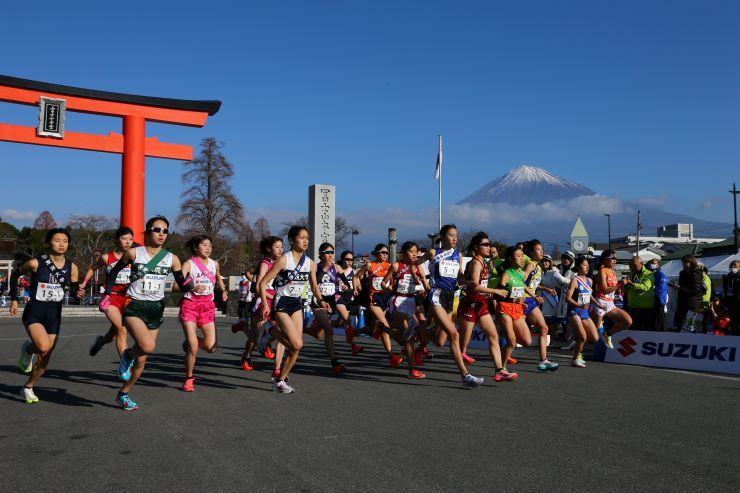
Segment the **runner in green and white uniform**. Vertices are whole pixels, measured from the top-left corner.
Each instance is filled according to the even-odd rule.
[[[192,286],[186,285],[181,269],[181,263],[178,257],[162,248],[169,232],[169,221],[165,218],[160,216],[149,219],[146,224],[145,245],[129,249],[112,269],[106,284],[106,295],[99,306],[104,310],[110,302],[108,296],[118,273],[128,264],[132,264],[131,282],[126,292],[131,299],[123,313],[125,325],[135,344],[122,352],[118,372],[120,379],[124,382],[116,398],[116,402],[127,411],[138,410],[138,406],[129,396],[129,392],[142,373],[148,356],[155,349],[158,330],[163,321],[165,284],[168,274],[172,272],[181,291],[188,292]]]

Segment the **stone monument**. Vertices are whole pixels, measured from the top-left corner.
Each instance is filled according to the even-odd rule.
[[[310,257],[317,262],[319,261],[319,246],[324,242],[328,242],[335,246],[335,186],[331,185],[315,184],[309,187],[308,206],[308,224],[310,239],[309,250],[308,252]]]

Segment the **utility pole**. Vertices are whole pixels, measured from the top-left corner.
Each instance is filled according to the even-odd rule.
[[[639,256],[640,246],[640,231],[642,226],[640,220],[640,214],[641,214],[640,210],[638,210],[637,215],[637,222],[636,243],[636,256],[640,257]]]
[[[604,214],[608,219],[608,249],[610,250],[612,249],[612,245],[611,226],[611,218],[610,214]]]
[[[733,196],[734,222],[734,227],[733,231],[735,252],[740,254],[740,250],[739,239],[740,231],[738,228],[737,203],[737,195],[740,194],[740,191],[737,190],[735,182],[733,182],[733,189],[729,191]]]

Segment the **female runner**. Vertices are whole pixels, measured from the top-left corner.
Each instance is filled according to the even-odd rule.
[[[559,366],[557,363],[549,361],[547,357],[548,336],[549,328],[545,320],[540,307],[544,300],[537,292],[544,290],[552,294],[557,294],[553,289],[540,286],[542,278],[542,269],[540,262],[544,255],[544,250],[542,245],[539,240],[533,239],[525,244],[525,254],[531,259],[525,264],[524,274],[526,279],[525,283],[533,295],[524,298],[525,305],[524,312],[526,320],[539,330],[538,345],[540,361],[537,366],[539,371],[556,371]]]
[[[115,339],[117,352],[119,356],[127,346],[127,333],[123,323],[122,313],[128,300],[126,295],[131,269],[129,265],[120,272],[115,280],[115,284],[110,295],[110,305],[105,313],[111,325],[106,334],[97,336],[89,351],[90,356],[94,356],[101,350],[104,345],[109,343]],[[96,263],[89,268],[79,287],[84,290],[88,282],[93,276],[95,271],[102,267],[105,267],[107,277],[113,267],[121,257],[133,245],[133,231],[128,226],[120,226],[115,234],[115,249],[100,257]]]
[[[30,298],[23,311],[22,320],[30,341],[26,341],[21,345],[18,365],[21,372],[29,376],[20,393],[20,397],[28,404],[38,403],[39,399],[35,394],[33,388],[47,368],[58,339],[61,324],[62,302],[65,296],[64,287],[70,287],[73,294],[77,293],[78,269],[72,261],[65,257],[71,239],[68,231],[61,228],[53,228],[46,233],[45,243],[49,251],[27,261],[11,273],[10,284],[11,305],[9,311],[11,316],[16,316],[18,311],[17,286],[20,275],[30,274]]]
[[[441,229],[439,234],[442,248],[438,250],[429,249],[426,258],[418,259],[417,264],[429,259],[429,270],[431,274],[432,285],[428,297],[431,307],[432,314],[437,326],[441,328],[449,339],[451,353],[460,373],[463,385],[467,387],[478,387],[484,382],[484,378],[476,377],[469,373],[462,358],[458,331],[452,319],[452,312],[455,294],[458,286],[458,277],[465,280],[461,275],[462,258],[456,248],[458,233],[455,225],[445,225]]]
[[[360,289],[360,284],[353,267],[354,255],[351,251],[343,251],[341,255],[341,261],[342,273],[339,274],[338,295],[336,301],[336,310],[339,316],[338,326],[344,326],[346,341],[351,347],[352,354],[356,355],[363,350],[363,347],[353,343],[355,334],[350,319],[351,310],[355,307],[355,298],[358,294]]]
[[[124,324],[134,341],[133,346],[122,351],[118,372],[119,378],[124,382],[115,400],[124,410],[131,411],[138,409],[138,405],[128,396],[130,391],[143,372],[148,355],[154,351],[159,328],[163,322],[165,282],[168,274],[172,273],[181,291],[185,293],[191,288],[185,282],[182,272],[179,257],[162,248],[169,234],[169,222],[165,217],[157,216],[147,220],[144,245],[127,250],[112,269],[106,281],[106,293],[100,304],[101,311],[105,311],[110,305],[110,294],[119,273],[128,265],[132,264],[130,282],[127,292],[130,299],[123,312]]]
[[[488,287],[489,269],[486,260],[490,256],[491,243],[486,233],[480,231],[470,240],[469,251],[473,257],[466,267],[465,276],[471,283],[465,291],[465,295],[458,307],[458,317],[461,333],[471,334],[476,323],[488,339],[489,352],[491,356],[495,371],[493,378],[497,382],[514,380],[519,376],[514,372],[508,372],[503,365],[497,330],[495,323],[489,312],[489,300],[492,295],[498,295],[504,297],[509,293],[502,289]]]
[[[344,272],[340,266],[334,264],[335,247],[326,241],[319,246],[320,262],[317,266],[316,275],[319,290],[323,299],[329,306],[331,310],[326,310],[324,306],[312,302],[311,307],[314,317],[314,323],[303,330],[317,339],[323,336],[325,349],[331,359],[331,369],[333,373],[339,374],[345,371],[346,367],[340,363],[336,355],[333,338],[333,326],[329,314],[337,312],[336,298],[339,282],[339,275]]]
[[[308,230],[303,226],[292,226],[287,234],[292,249],[279,258],[261,280],[259,284],[259,290],[262,300],[262,313],[266,320],[270,315],[270,308],[267,303],[267,285],[275,278],[276,296],[273,301],[272,313],[277,326],[272,328],[272,333],[286,348],[289,352],[283,360],[279,375],[273,383],[273,390],[282,393],[291,393],[295,390],[287,384],[287,380],[302,348],[303,320],[302,294],[308,283],[318,305],[330,312],[330,307],[320,293],[316,280],[316,265],[306,254],[309,238]]]
[[[631,326],[632,322],[631,316],[625,311],[615,306],[614,300],[616,291],[620,290],[620,287],[614,267],[617,261],[615,250],[604,250],[601,255],[600,260],[600,268],[596,278],[595,298],[595,302],[592,308],[592,315],[595,315],[595,325],[599,331],[603,331],[604,343],[609,349],[613,349],[611,336],[616,333]],[[608,330],[604,330],[603,325],[604,317],[609,318],[613,323],[612,327]]]
[[[199,235],[190,239],[186,244],[186,248],[190,250],[192,257],[185,262],[182,269],[183,276],[187,278],[187,282],[192,288],[189,292],[185,293],[180,308],[180,319],[186,339],[183,344],[184,353],[185,377],[182,388],[184,392],[195,392],[195,379],[193,372],[198,350],[202,349],[209,353],[216,352],[216,338],[214,292],[216,285],[220,288],[223,303],[227,302],[228,294],[221,276],[219,263],[211,259],[212,249],[212,239],[206,235]],[[196,333],[198,327],[202,332],[204,337],[198,337]]]
[[[420,292],[428,291],[429,287],[417,263],[418,245],[410,240],[402,244],[401,253],[401,261],[393,263],[384,277],[382,284],[390,291],[394,293],[390,301],[390,311],[391,315],[390,334],[400,346],[405,349],[409,366],[409,377],[415,379],[422,379],[426,376],[417,368],[418,358],[415,358],[413,344],[418,326],[418,321],[415,317],[416,313],[416,302],[415,295]],[[396,289],[390,289],[391,283]]]
[[[586,368],[583,356],[583,349],[587,341],[597,342],[598,334],[596,327],[590,317],[589,312],[590,305],[594,300],[593,296],[592,281],[587,277],[590,273],[590,263],[587,257],[581,255],[575,262],[573,268],[575,275],[571,281],[565,295],[565,300],[569,307],[568,314],[568,323],[570,331],[575,336],[576,344],[573,351],[572,367]]]

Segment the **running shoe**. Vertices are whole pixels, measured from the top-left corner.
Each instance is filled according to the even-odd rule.
[[[39,403],[39,398],[35,394],[32,388],[28,388],[24,386],[20,393],[20,397],[28,404]]]
[[[21,372],[25,374],[29,374],[33,369],[36,358],[36,354],[28,354],[27,350],[31,345],[30,341],[26,341],[21,345],[18,363],[18,367]]]
[[[273,383],[272,390],[281,393],[289,394],[294,392],[294,389],[284,381],[280,380],[277,380]]]
[[[361,352],[363,351],[364,347],[354,344],[351,347],[351,351],[353,356],[355,356]]]
[[[576,343],[575,339],[571,338],[565,346],[561,347],[562,350],[569,351],[573,349],[575,347]]]
[[[195,377],[189,377],[184,380],[184,382],[182,388],[183,392],[194,392],[195,390],[194,381],[195,383]]]
[[[403,362],[403,358],[397,355],[394,354],[389,357],[389,364],[393,367],[397,367]]]
[[[281,372],[280,369],[274,369],[271,377],[273,380],[277,380],[280,376]]]
[[[462,353],[462,358],[466,365],[470,365],[474,364],[476,360],[465,353]]]
[[[245,371],[253,371],[254,369],[255,368],[251,365],[251,361],[250,358],[248,358],[242,357],[241,362],[241,368]]]
[[[510,372],[506,369],[502,369],[502,370],[494,374],[494,381],[497,382],[513,381],[518,378],[518,374],[515,372]]]
[[[425,346],[422,350],[422,353],[423,357],[428,359],[434,357],[434,354],[426,347]]]
[[[466,387],[475,388],[480,386],[484,382],[483,378],[473,376],[473,375],[469,373],[461,378],[462,384]]]
[[[351,345],[352,345],[355,338],[355,332],[353,327],[350,326],[345,328],[345,332],[346,342]]]
[[[131,399],[127,393],[121,393],[119,392],[115,400],[116,403],[126,411],[133,411],[138,409],[138,405]]]
[[[538,370],[543,371],[541,372],[548,371],[556,371],[559,367],[558,363],[552,362],[548,360],[544,360],[544,361],[539,362],[537,366]]]
[[[614,347],[612,341],[612,336],[607,334],[605,344],[609,349],[614,349]]]
[[[518,363],[518,359],[511,356],[508,358],[506,363],[511,365],[515,365]]]
[[[271,347],[269,345],[265,347],[264,353],[264,357],[269,360],[274,360],[276,356]]]
[[[586,365],[584,360],[579,356],[578,358],[572,360],[571,366],[579,368],[586,368]]]
[[[236,322],[236,323],[232,324],[231,329],[232,333],[236,333],[243,330],[245,328],[246,324],[246,320],[245,319],[241,319]]]
[[[92,357],[96,356],[103,346],[103,336],[99,335],[98,335],[89,350],[89,355]]]
[[[333,365],[331,369],[334,374],[339,374],[343,373],[346,369],[345,365],[341,364],[342,363],[338,363],[334,365]]]
[[[416,368],[411,368],[413,369],[410,369],[408,374],[409,378],[416,379],[424,379],[426,376],[423,372]]]
[[[125,382],[129,381],[131,377],[131,369],[134,363],[134,359],[129,359],[129,349],[127,349],[122,352],[118,369],[118,374],[120,379]]]

